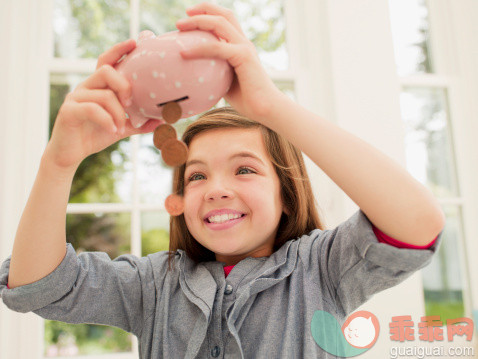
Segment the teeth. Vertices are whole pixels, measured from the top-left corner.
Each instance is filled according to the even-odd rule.
[[[223,223],[229,220],[239,218],[243,215],[237,214],[222,214],[224,215],[220,215],[212,216],[208,218],[209,222],[214,223]]]

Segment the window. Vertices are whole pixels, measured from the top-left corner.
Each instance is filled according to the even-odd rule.
[[[434,41],[438,35],[435,31],[440,31],[439,26],[445,27],[447,23],[432,17],[436,12],[431,12],[438,4],[421,0],[390,0],[390,9],[397,69],[401,84],[401,102],[402,118],[406,129],[405,144],[408,171],[418,180],[432,190],[441,203],[447,219],[441,247],[429,266],[422,269],[426,315],[440,315],[443,322],[447,319],[470,316],[470,308],[466,308],[469,283],[465,255],[466,241],[464,231],[463,205],[464,199],[459,180],[460,176],[456,164],[456,144],[454,140],[454,128],[460,119],[454,114],[450,94],[453,90],[453,73],[443,65],[445,40]]]
[[[172,170],[162,161],[160,153],[153,145],[153,134],[149,133],[124,139],[102,151],[85,159],[80,166],[73,181],[67,212],[67,239],[77,251],[104,251],[113,259],[122,254],[129,253],[142,256],[169,248],[169,216],[162,205],[172,189]],[[128,38],[136,38],[140,31],[148,29],[158,35],[170,31],[176,31],[175,22],[186,15],[185,8],[197,1],[161,1],[141,0],[99,1],[55,0],[53,7],[54,51],[50,66],[50,134],[59,109],[66,95],[95,70],[97,57],[109,47]],[[294,99],[294,78],[290,76],[289,55],[287,49],[283,0],[245,1],[229,1],[218,2],[223,6],[233,9],[246,35],[255,45],[262,61],[281,90]],[[85,324],[74,325],[45,320],[44,356],[48,357],[121,353],[137,354],[136,338],[118,328]],[[175,125],[179,138],[187,125],[198,116],[178,121]],[[217,106],[226,104],[223,98]]]

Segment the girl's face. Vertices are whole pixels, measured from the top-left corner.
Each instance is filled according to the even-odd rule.
[[[189,231],[198,242],[216,254],[216,260],[231,265],[247,257],[262,257],[271,255],[283,207],[281,199],[279,179],[269,158],[259,129],[214,129],[197,135],[189,145],[189,153],[185,171],[184,207],[184,216]],[[223,217],[221,213],[241,215],[242,217],[230,220]],[[210,223],[210,219],[220,223]],[[221,211],[218,215],[215,211]]]

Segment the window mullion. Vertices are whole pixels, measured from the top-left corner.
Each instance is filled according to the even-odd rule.
[[[63,73],[67,74],[69,73],[84,74],[89,75],[94,72],[96,67],[97,59],[79,59],[57,58],[52,58],[49,64],[49,69],[50,73]]]
[[[131,223],[131,253],[140,257],[142,252],[141,245],[141,214],[139,190],[138,169],[138,157],[140,141],[139,135],[134,135],[130,137],[132,151],[131,156],[133,174],[132,189],[132,200]],[[139,346],[137,337],[133,336],[131,341],[132,345],[132,353],[138,353]]]
[[[141,0],[130,0],[130,38],[137,39],[139,32],[140,26],[139,1]]]
[[[67,206],[67,214],[76,214],[99,213],[117,213],[128,212],[132,210],[132,205],[125,203],[69,203]]]
[[[132,201],[131,224],[131,253],[139,256],[141,253],[141,221],[140,198],[139,190],[138,167],[138,163],[139,161],[138,156],[140,143],[139,142],[139,135],[135,135],[130,138],[132,145],[131,159],[133,164]]]
[[[138,134],[130,137],[132,151],[131,158],[133,166],[132,199],[133,209],[131,215],[131,253],[140,256],[142,252],[141,243],[141,211],[142,207],[141,206],[139,192],[138,169],[138,161],[139,145],[140,139]],[[140,26],[139,3],[140,0],[130,0],[130,38],[137,39],[138,37]],[[135,358],[137,358],[137,354],[139,350],[139,346],[137,336],[132,336],[132,352],[135,353]]]

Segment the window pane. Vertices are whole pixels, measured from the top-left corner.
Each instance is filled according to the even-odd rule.
[[[465,287],[464,268],[462,264],[464,261],[461,250],[463,241],[462,220],[462,216],[460,208],[455,206],[446,206],[444,210],[447,218],[441,245],[436,256],[434,256],[430,264],[426,267],[422,269],[422,276],[424,289],[426,310],[426,315],[440,315],[443,322],[447,320],[464,316],[463,288]]]
[[[64,101],[66,95],[74,89],[82,82],[88,77],[82,74],[58,74],[54,73],[50,75],[50,100],[49,123],[49,139],[51,136],[53,126],[59,110]]]
[[[112,260],[120,255],[130,253],[130,213],[110,213],[106,214],[98,213],[90,213],[88,214],[68,214],[66,218],[66,226],[67,242],[71,243],[78,253],[85,251],[97,251],[106,252]]]
[[[253,1],[239,0],[222,0],[217,3],[234,11],[234,13],[240,24],[247,38],[253,42],[256,47],[260,58],[264,66],[279,70],[287,70],[289,66],[289,61],[285,39],[285,20],[284,15],[283,0],[257,0]],[[178,19],[188,16],[184,10],[188,7],[198,3],[192,0],[171,1],[140,0],[140,30],[151,30],[157,35],[177,30],[175,24]]]
[[[425,0],[389,0],[393,40],[398,74],[402,76],[420,73],[430,73],[434,71],[432,62],[431,51],[429,41],[430,36],[428,16],[428,11]]]
[[[80,165],[75,175],[71,189],[69,203],[118,203],[131,202],[132,169],[131,158],[131,147],[129,138],[125,138],[103,150],[86,158]],[[51,74],[50,97],[50,114],[49,137],[51,137],[51,132],[57,115],[66,95],[74,89],[78,84],[86,79],[86,75],[68,74]]]
[[[451,128],[448,109],[446,90],[429,88],[405,88],[401,95],[401,105],[402,115],[406,128],[406,147],[407,169],[416,179],[431,189],[437,197],[454,197],[459,195],[459,190],[456,175]]]
[[[44,339],[45,349],[44,355],[48,357],[98,354],[124,352],[132,352],[132,335],[118,328],[103,325],[81,324],[71,324],[55,321],[45,320],[45,335]],[[97,251],[106,252],[112,260],[120,255],[130,253],[130,213],[109,214],[93,213],[91,214],[68,214],[66,218],[66,224],[67,242],[71,243],[76,250],[78,254],[85,251]]]
[[[129,21],[130,17],[128,0],[91,0],[87,1],[79,0],[55,0],[54,5],[53,19],[54,39],[54,56],[65,58],[96,58],[108,48],[117,43],[129,39]]]
[[[72,357],[82,355],[106,354],[110,353],[127,352],[132,352],[132,335],[118,328],[98,325],[84,324],[71,324],[55,321],[45,320],[45,335],[44,344],[45,346],[44,357]]]
[[[172,176],[173,168],[168,166],[163,162],[160,151],[153,145],[153,133],[140,135],[140,147],[138,153],[138,177],[140,196],[140,201],[143,203],[149,203],[162,204],[171,193],[172,189]],[[176,125],[173,125],[173,127],[177,130]]]
[[[169,223],[170,217],[168,213],[164,211],[156,211],[154,212],[143,212],[141,216],[142,240],[142,257],[160,251],[169,251]]]
[[[264,66],[277,70],[287,70],[289,67],[289,59],[285,36],[285,27],[284,4],[284,0],[243,0],[239,1],[227,1],[228,5],[235,13],[247,38],[253,42],[256,47],[259,56]]]

